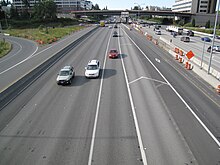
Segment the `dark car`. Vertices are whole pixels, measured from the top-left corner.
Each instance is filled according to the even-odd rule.
[[[184,36],[180,38],[181,41],[186,42],[190,42],[190,37]]]
[[[188,30],[190,31],[187,31],[187,36],[194,36],[194,32],[192,30]]]
[[[201,40],[207,42],[211,42],[211,39],[208,37],[204,37],[202,38],[201,39]]]
[[[117,23],[116,25],[115,23],[114,28],[118,28]]]
[[[113,37],[118,37],[118,34],[115,30],[113,33]]]

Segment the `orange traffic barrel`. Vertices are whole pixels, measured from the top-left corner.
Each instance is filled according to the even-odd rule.
[[[179,53],[179,48],[175,48],[174,52],[175,50],[175,53]]]
[[[187,61],[185,64],[185,68],[188,68],[189,63]]]
[[[189,62],[188,65],[187,70],[192,70],[193,68],[191,64]]]
[[[179,55],[177,54],[176,53],[175,60],[179,60]]]
[[[218,85],[216,90],[219,95],[220,93],[220,85]]]
[[[184,61],[182,57],[179,58],[179,63],[183,63]]]
[[[183,51],[181,50],[179,50],[179,55],[182,56],[183,56]]]

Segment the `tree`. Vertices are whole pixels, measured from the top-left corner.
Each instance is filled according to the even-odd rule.
[[[24,3],[24,8],[22,8],[22,13],[21,14],[22,18],[27,19],[25,18],[30,18],[30,15],[29,10],[30,4],[29,0],[22,0],[23,5]]]
[[[99,5],[97,4],[95,4],[95,7],[93,4],[92,9],[95,10],[100,10]]]
[[[43,0],[41,1],[37,4],[34,6],[33,13],[35,19],[40,20],[54,19],[56,18],[56,14],[57,10],[56,3],[52,0]]]
[[[195,19],[193,17],[192,22],[192,27],[195,27]]]
[[[210,28],[210,20],[208,20],[205,25],[206,28]]]
[[[14,19],[20,18],[19,17],[19,15],[17,10],[12,4],[11,6],[10,13],[10,17]]]
[[[139,10],[139,7],[138,6],[134,6],[133,10]]]

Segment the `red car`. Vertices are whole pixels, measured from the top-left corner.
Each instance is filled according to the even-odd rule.
[[[111,49],[109,53],[109,58],[118,58],[119,55],[117,50],[115,49]]]

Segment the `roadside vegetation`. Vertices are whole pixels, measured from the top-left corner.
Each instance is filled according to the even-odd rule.
[[[11,50],[11,44],[7,42],[3,41],[0,40],[0,59],[2,57],[6,54]]]
[[[84,28],[84,26],[77,26],[79,25],[64,27],[49,27],[42,25],[41,25],[37,28],[19,29],[11,29],[5,30],[5,32],[13,36],[20,37],[36,41],[37,42],[40,44],[49,44],[56,41],[65,36],[80,30]]]

